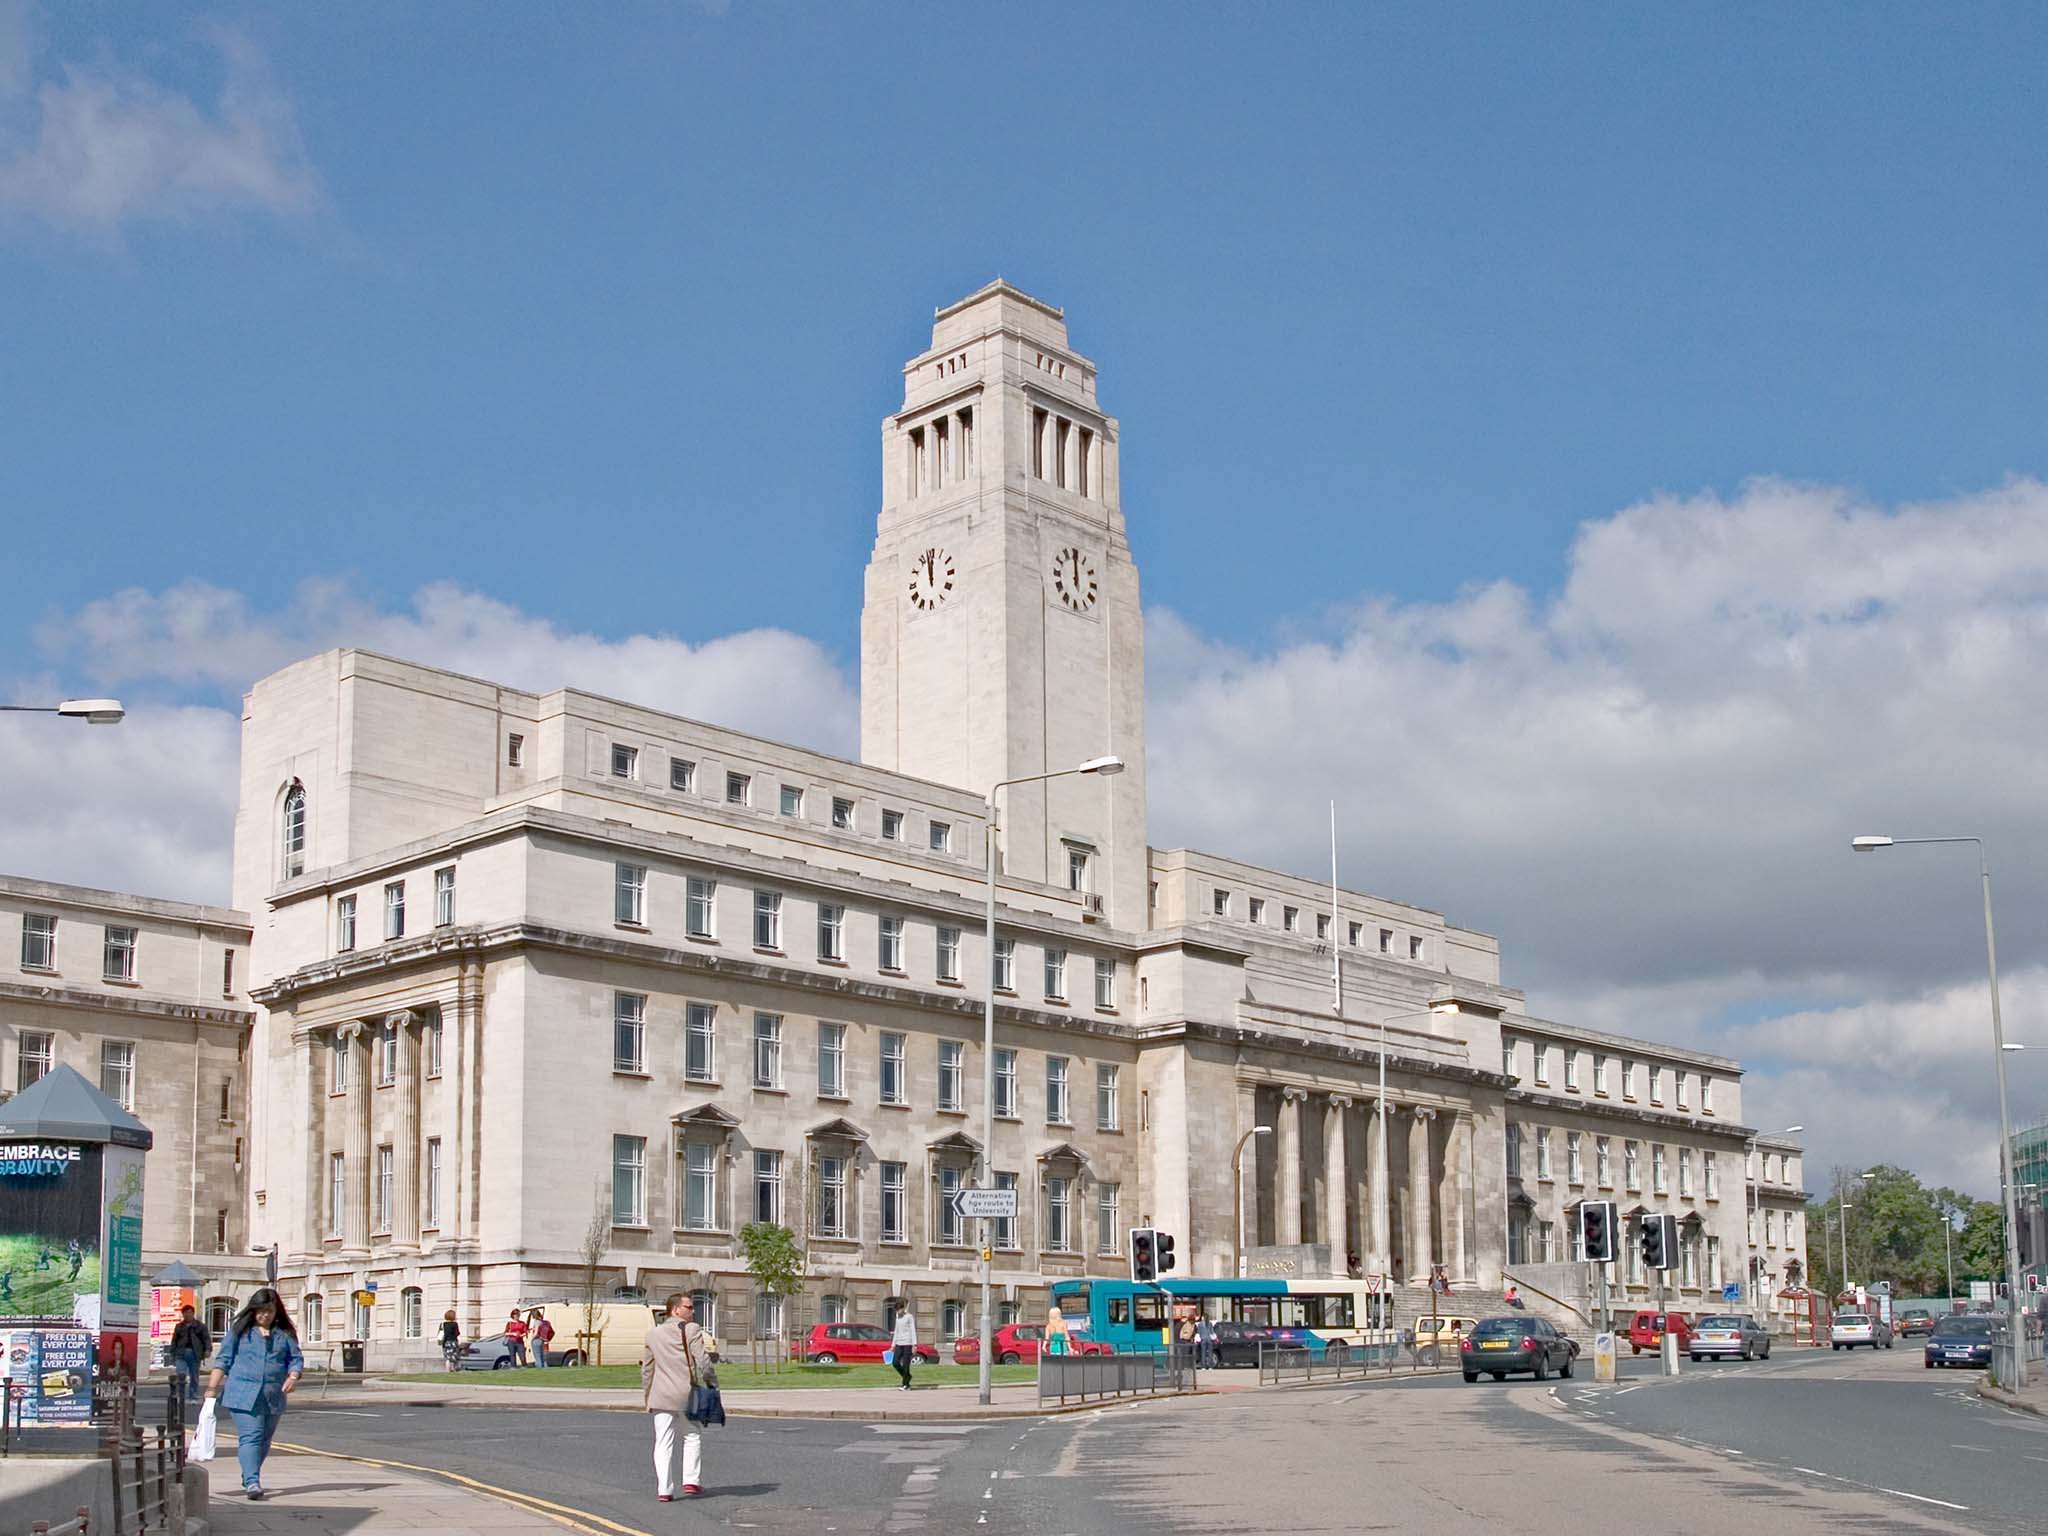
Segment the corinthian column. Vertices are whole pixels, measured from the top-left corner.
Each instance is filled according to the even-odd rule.
[[[1347,1275],[1348,1237],[1347,1233],[1348,1189],[1348,1162],[1346,1138],[1346,1120],[1353,1100],[1343,1095],[1332,1095],[1327,1099],[1324,1126],[1325,1172],[1325,1220],[1331,1251],[1332,1275],[1340,1277]]]
[[[1306,1097],[1305,1090],[1289,1087],[1281,1089],[1276,1172],[1277,1198],[1276,1242],[1281,1245],[1298,1245],[1301,1241],[1301,1179],[1300,1108]]]
[[[368,1253],[368,1204],[370,1176],[371,1100],[370,1086],[371,1056],[366,1032],[360,1019],[342,1025],[337,1032],[347,1057],[348,1082],[344,1143],[344,1185],[346,1197],[343,1228],[343,1249],[354,1254]]]
[[[1409,1142],[1410,1166],[1410,1280],[1428,1280],[1435,1257],[1429,1172],[1431,1156],[1430,1126],[1437,1111],[1419,1107],[1414,1110]]]
[[[1390,1274],[1391,1267],[1390,1226],[1390,1204],[1387,1119],[1376,1102],[1370,1113],[1370,1126],[1368,1138],[1368,1173],[1371,1203],[1371,1269],[1384,1277]]]
[[[397,1031],[396,1128],[394,1138],[394,1204],[391,1238],[395,1245],[417,1246],[420,1238],[419,1159],[420,1040],[415,1027],[419,1016],[408,1009],[388,1015],[385,1023]]]

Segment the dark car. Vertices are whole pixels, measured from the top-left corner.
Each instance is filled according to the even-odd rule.
[[[1895,1332],[1898,1337],[1922,1336],[1932,1333],[1937,1323],[1937,1315],[1931,1309],[1899,1310],[1895,1315]]]
[[[1949,1316],[1939,1319],[1927,1339],[1924,1351],[1924,1363],[1927,1368],[1958,1366],[1981,1369],[1990,1367],[1993,1336],[1993,1324],[1991,1318],[1978,1316]]]
[[[1576,1341],[1558,1332],[1546,1319],[1534,1316],[1483,1318],[1460,1340],[1460,1355],[1464,1381],[1473,1384],[1483,1371],[1499,1382],[1512,1372],[1530,1372],[1539,1381],[1546,1380],[1554,1369],[1562,1377],[1571,1377],[1580,1350]]]

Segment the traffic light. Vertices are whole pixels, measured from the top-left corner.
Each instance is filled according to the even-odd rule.
[[[1656,1214],[1644,1213],[1640,1219],[1639,1236],[1640,1250],[1645,1267],[1653,1270],[1666,1271],[1676,1267],[1677,1253],[1677,1219],[1669,1214]]]
[[[1159,1274],[1175,1269],[1175,1240],[1172,1234],[1154,1230],[1154,1243],[1155,1269]]]
[[[1129,1229],[1129,1252],[1131,1277],[1134,1282],[1151,1282],[1156,1280],[1158,1272],[1156,1242],[1157,1235],[1154,1229],[1141,1227]]]
[[[1616,1257],[1615,1242],[1615,1203],[1611,1201],[1584,1201],[1578,1208],[1578,1226],[1581,1256],[1585,1262],[1607,1263]]]

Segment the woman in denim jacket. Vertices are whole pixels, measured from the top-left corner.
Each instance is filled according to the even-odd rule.
[[[292,1324],[276,1291],[268,1287],[257,1290],[231,1324],[216,1356],[205,1395],[218,1397],[234,1418],[237,1436],[237,1454],[244,1491],[251,1500],[261,1500],[260,1471],[288,1398],[301,1377],[305,1362]]]

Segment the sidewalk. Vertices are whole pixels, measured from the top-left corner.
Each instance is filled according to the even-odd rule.
[[[244,1499],[235,1485],[232,1451],[210,1466],[214,1487],[209,1501],[208,1526],[214,1536],[266,1536],[287,1530],[310,1536],[372,1536],[392,1532],[427,1532],[443,1536],[557,1536],[564,1524],[600,1536],[615,1536],[594,1527],[463,1489],[436,1477],[320,1455],[274,1451],[264,1466],[263,1480],[269,1497],[256,1504]]]
[[[2017,1393],[1992,1386],[1987,1378],[1979,1381],[1978,1393],[1987,1400],[2021,1411],[2048,1417],[2048,1372],[2037,1362],[2030,1364],[2027,1382],[2021,1392]]]

